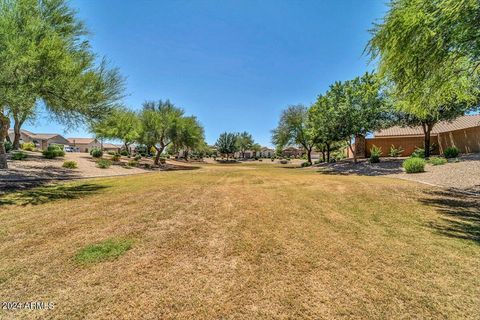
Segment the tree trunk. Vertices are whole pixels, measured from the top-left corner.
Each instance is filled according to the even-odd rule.
[[[330,144],[328,143],[327,142],[326,147],[327,159],[327,163],[330,163]]]
[[[5,140],[8,135],[8,130],[10,126],[10,121],[9,117],[2,114],[0,114],[0,169],[8,169],[8,168],[5,145]]]
[[[350,140],[347,141],[350,151],[352,152],[352,153],[354,161],[354,163],[358,163],[357,162],[356,152],[354,151]]]
[[[324,163],[326,160],[326,149],[324,145],[322,148],[322,159]]]
[[[312,163],[311,155],[312,149],[312,148],[308,148],[310,149],[307,149],[307,160],[311,165]]]
[[[155,165],[159,165],[159,162],[161,154],[162,154],[165,147],[166,146],[161,145],[161,147],[159,148],[156,147],[154,148],[158,151],[157,152],[154,162]]]
[[[424,132],[424,153],[425,159],[429,159],[430,155],[430,143],[431,139],[430,134],[431,136],[431,131],[434,125],[434,123],[422,123],[422,128]]]
[[[14,150],[18,150],[20,148],[21,128],[22,122],[17,119],[14,119],[14,133],[13,148]]]
[[[125,142],[124,143],[125,151],[126,151],[128,155],[130,155],[129,148],[128,144]]]

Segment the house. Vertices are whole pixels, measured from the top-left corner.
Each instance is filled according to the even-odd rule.
[[[68,138],[68,144],[75,150],[79,152],[89,152],[94,148],[101,148],[101,144],[97,139],[93,138]]]
[[[430,142],[433,148],[432,154],[442,154],[445,149],[449,147],[457,147],[461,153],[473,153],[480,152],[480,114],[461,116],[452,121],[443,121],[436,124],[432,129]],[[374,145],[382,148],[382,155],[387,156],[391,146],[400,147],[404,149],[402,156],[410,156],[416,148],[423,148],[424,144],[424,135],[423,130],[420,126],[416,127],[407,127],[393,126],[373,133],[373,138],[356,138],[354,149],[359,157],[370,157],[370,150]],[[350,149],[347,154],[352,157]]]
[[[275,156],[275,151],[276,150],[265,147],[262,147],[260,150],[259,155],[260,157],[265,158],[270,158],[274,156]]]
[[[288,147],[282,150],[282,156],[287,157],[295,158],[299,158],[303,156],[305,154],[305,150],[302,148]]]
[[[69,144],[68,140],[63,137],[62,135],[53,133],[33,133],[29,131],[21,129],[20,132],[20,143],[34,143],[37,148],[42,150],[46,149],[50,145],[55,144],[64,146]],[[8,134],[11,141],[15,140],[14,139],[14,130],[9,129]]]
[[[103,146],[103,150],[106,152],[113,152],[118,153],[120,152],[122,148],[121,146],[109,143],[104,143]]]

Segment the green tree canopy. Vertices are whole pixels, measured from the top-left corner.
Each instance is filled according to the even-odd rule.
[[[238,149],[241,153],[243,159],[245,156],[245,151],[252,149],[254,142],[252,135],[245,131],[244,132],[237,134],[237,139]]]
[[[226,156],[227,160],[231,155],[233,158],[233,154],[238,151],[238,149],[237,134],[225,132],[221,134],[217,140],[215,145],[219,153]]]

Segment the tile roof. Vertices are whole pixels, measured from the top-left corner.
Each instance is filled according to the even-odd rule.
[[[103,147],[106,148],[113,148],[111,149],[116,148],[120,148],[122,147],[114,144],[108,143],[103,143]]]
[[[456,119],[452,121],[442,121],[438,123],[434,126],[432,130],[432,134],[436,134],[458,130],[460,130],[480,126],[480,114],[475,115],[469,115],[461,116]],[[420,126],[414,127],[406,127],[394,126],[389,128],[378,131],[373,133],[374,137],[400,136],[419,135],[423,135],[423,131]]]
[[[88,144],[94,142],[95,142],[96,139],[94,138],[70,138],[66,139],[71,143],[82,144]]]

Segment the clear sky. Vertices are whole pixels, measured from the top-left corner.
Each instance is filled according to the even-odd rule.
[[[207,142],[213,144],[220,133],[226,131],[249,131],[261,145],[270,145],[270,130],[276,126],[282,109],[289,104],[310,104],[336,80],[347,80],[373,69],[363,51],[370,37],[368,31],[374,22],[381,18],[386,11],[385,0],[323,0],[305,1],[259,0],[255,1],[199,0],[180,1],[104,0],[76,0],[71,2],[91,32],[90,40],[96,53],[107,57],[113,66],[117,66],[126,78],[127,94],[124,103],[132,109],[139,109],[144,100],[169,99],[190,114],[196,115],[205,128]],[[37,132],[57,132],[69,137],[91,136],[83,127],[66,132],[61,124],[53,123],[43,112],[35,125],[26,125],[25,129]]]

